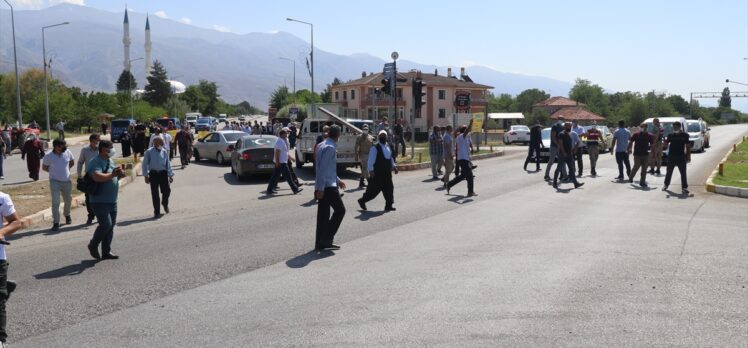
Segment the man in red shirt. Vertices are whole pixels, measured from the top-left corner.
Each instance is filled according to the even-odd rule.
[[[647,132],[647,124],[641,124],[639,132],[635,133],[631,138],[628,145],[628,154],[632,154],[632,148],[633,146],[634,165],[630,175],[629,176],[629,182],[633,184],[633,179],[636,175],[637,171],[641,168],[641,172],[640,187],[647,187],[646,180],[645,182],[647,171],[647,164],[649,156],[649,147],[653,144],[654,138],[652,135]]]

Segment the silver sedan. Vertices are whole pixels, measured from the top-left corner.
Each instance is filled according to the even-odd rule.
[[[223,165],[227,163],[226,159],[231,157],[236,142],[242,137],[247,135],[247,133],[240,131],[216,131],[208,133],[205,137],[198,139],[193,148],[194,148],[193,154],[196,162],[202,159],[214,159],[219,165]]]

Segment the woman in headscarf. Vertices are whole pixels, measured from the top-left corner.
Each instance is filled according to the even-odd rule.
[[[22,148],[22,159],[26,158],[27,164],[27,168],[29,172],[29,176],[32,180],[37,181],[39,180],[39,175],[41,159],[44,157],[44,151],[41,142],[37,139],[36,135],[31,134],[27,139]]]
[[[121,137],[120,142],[121,140],[122,150],[122,155],[125,159],[131,155],[131,148],[132,144],[130,135],[128,131],[125,131]]]

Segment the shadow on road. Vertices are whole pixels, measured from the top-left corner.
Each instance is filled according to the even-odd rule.
[[[151,216],[146,217],[138,219],[134,219],[125,221],[118,222],[116,226],[124,227],[141,223],[146,222],[153,221],[155,217]]]
[[[334,251],[326,250],[319,251],[313,250],[301,255],[297,256],[290,260],[286,261],[286,265],[290,268],[301,268],[306,267],[310,263],[314,261],[326,258],[335,255]]]
[[[225,173],[223,177],[225,182],[231,185],[245,186],[256,185],[267,185],[271,175],[256,175],[242,181],[238,180],[235,175],[230,173]]]
[[[664,191],[668,193],[667,194],[666,198],[674,197],[680,199],[685,199],[695,196],[691,193],[687,194],[680,193],[682,194],[678,194],[668,189]]]
[[[35,275],[34,278],[39,279],[53,279],[67,276],[71,276],[78,275],[82,273],[87,269],[93,267],[99,261],[93,260],[84,260],[77,264],[67,266],[57,269]]]
[[[473,202],[473,199],[469,198],[468,198],[465,196],[455,196],[447,200],[449,201],[458,204],[464,204],[468,203]]]
[[[359,210],[359,215],[353,218],[362,221],[366,221],[372,218],[374,218],[382,216],[385,214],[385,211],[363,211]]]

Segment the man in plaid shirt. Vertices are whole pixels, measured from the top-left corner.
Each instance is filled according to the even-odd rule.
[[[429,150],[431,160],[432,174],[432,179],[437,180],[439,179],[438,175],[442,165],[443,161],[443,140],[441,135],[439,126],[434,126],[433,131],[429,138],[430,145]]]

